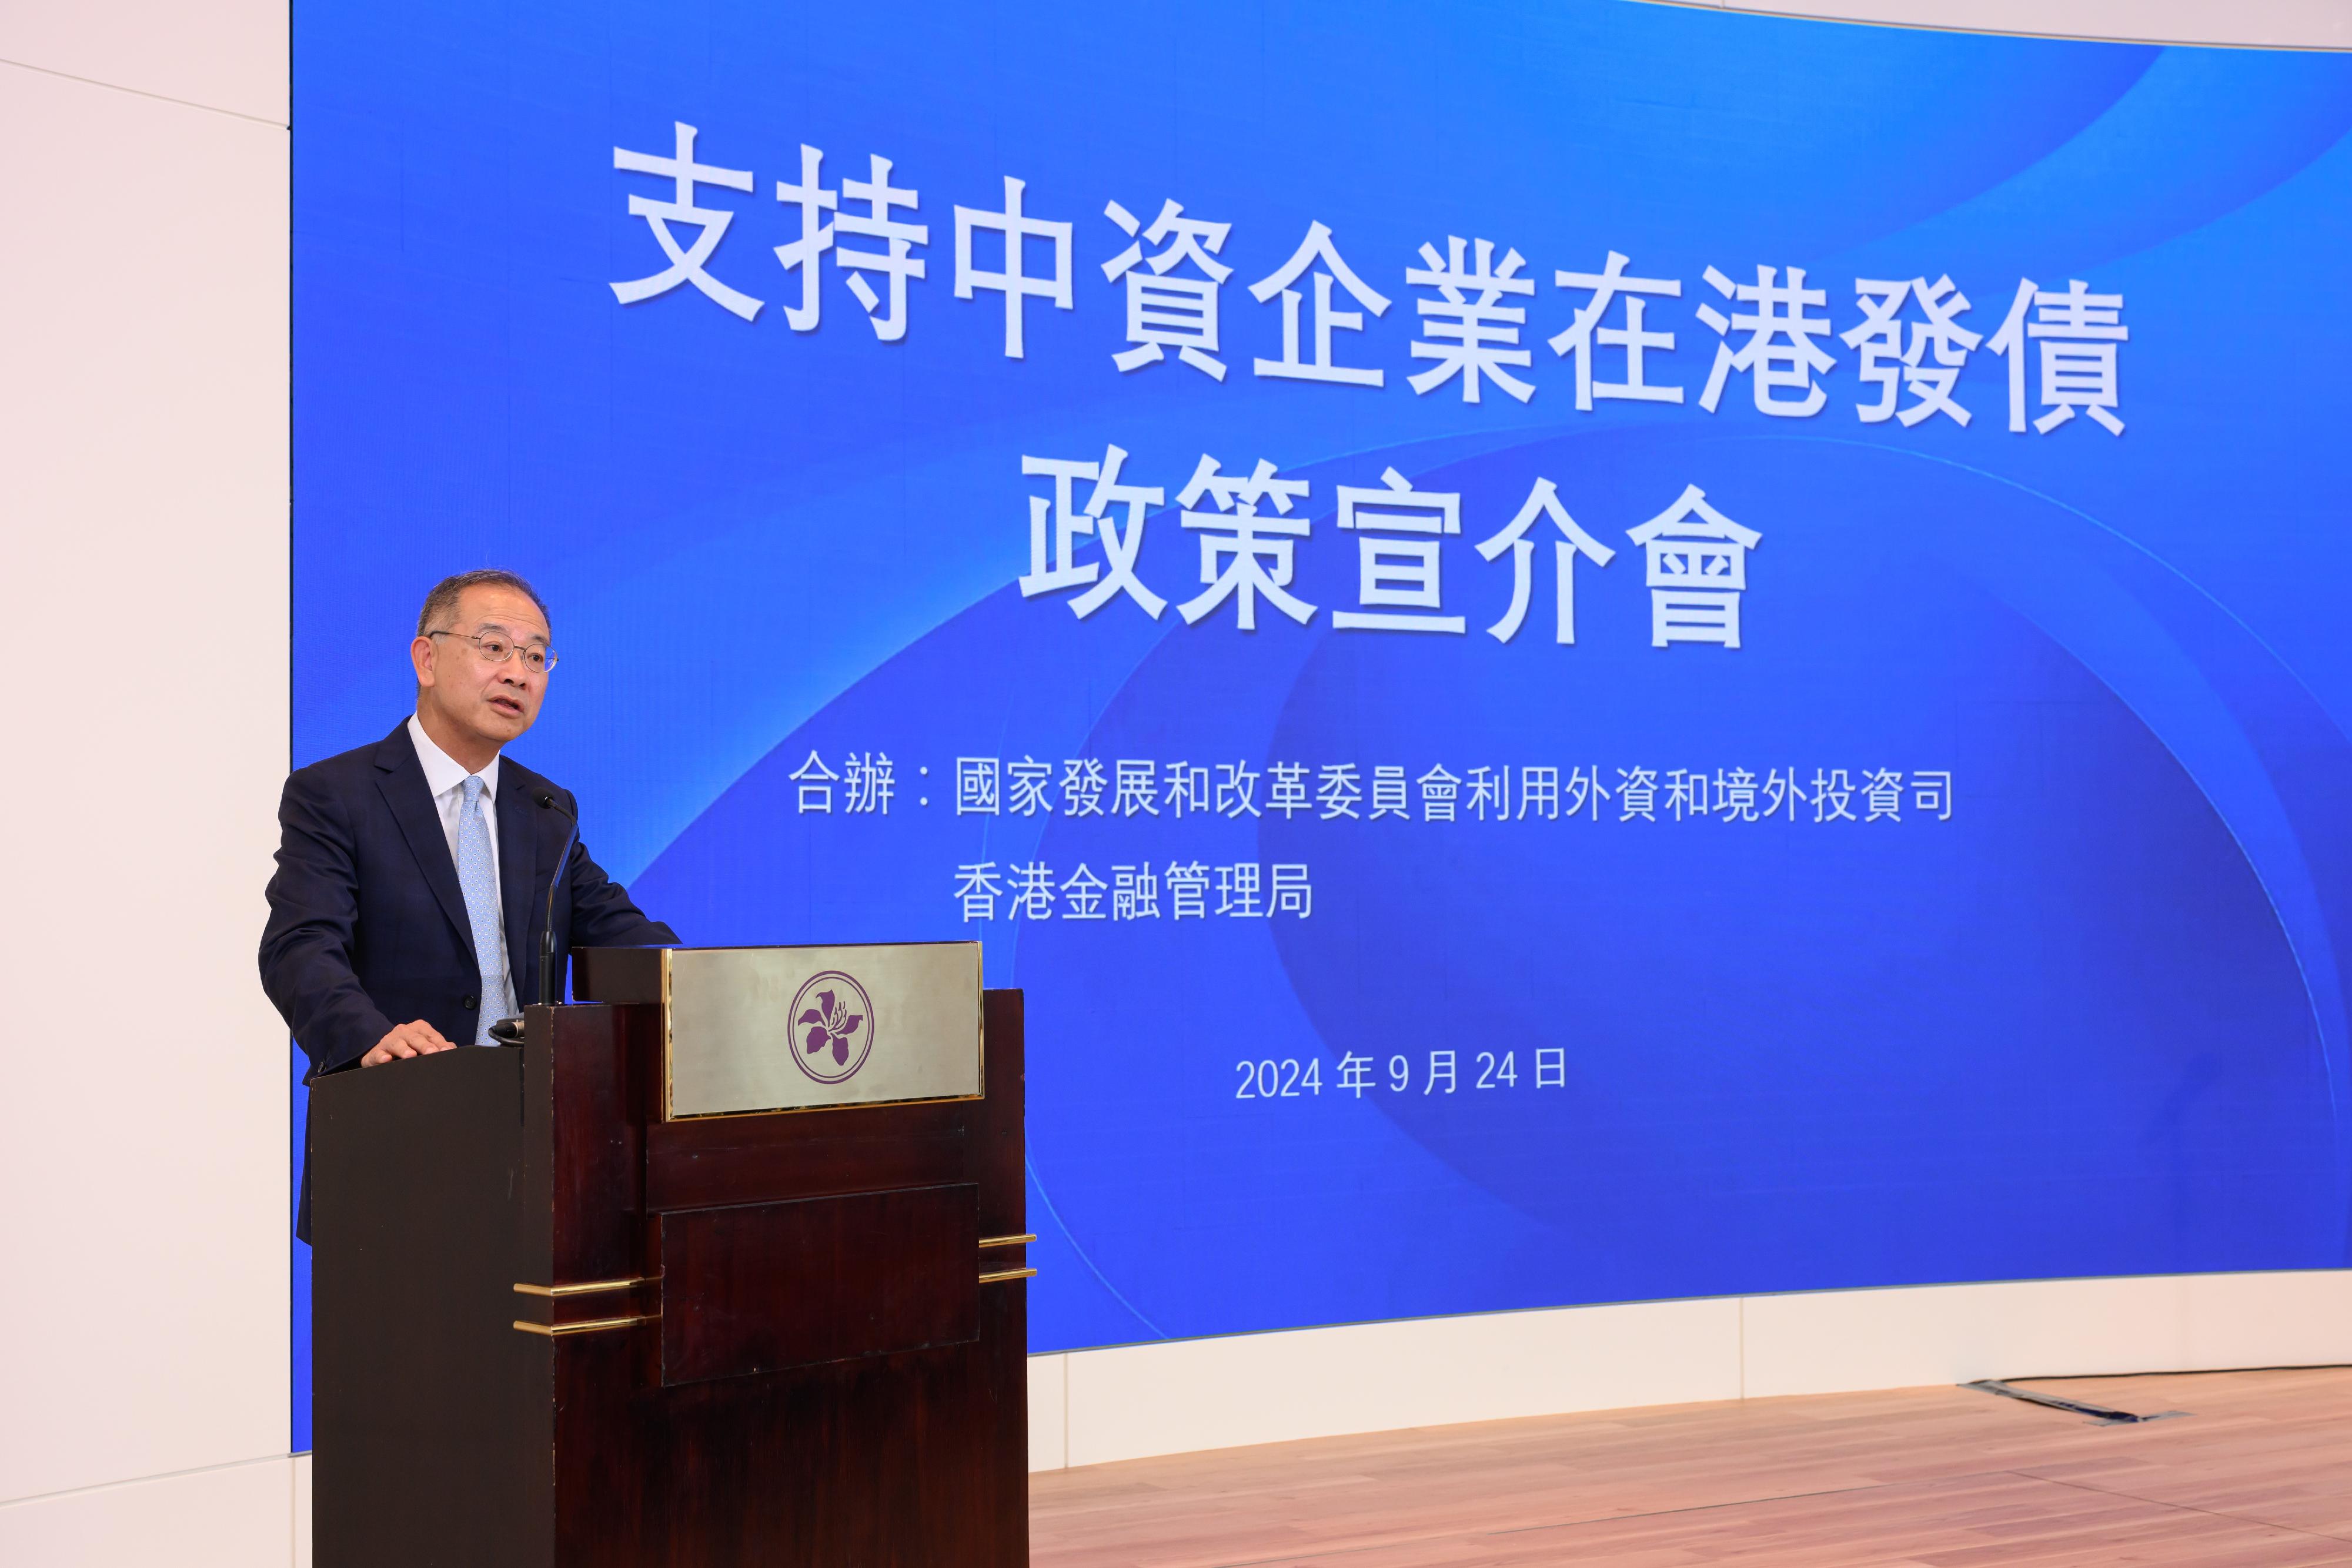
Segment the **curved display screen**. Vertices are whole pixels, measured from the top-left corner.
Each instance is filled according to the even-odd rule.
[[[692,946],[980,940],[988,984],[1027,992],[1034,1349],[1593,1301],[2049,1276],[2346,1265],[2347,999],[2336,936],[2352,914],[2352,661],[2345,653],[2347,287],[2352,278],[2352,59],[1894,32],[1642,5],[680,8],[663,18],[552,5],[296,9],[294,760],[375,741],[410,711],[402,647],[436,577],[485,563],[520,570],[549,599],[562,667],[519,758],[576,792],[590,852]]]

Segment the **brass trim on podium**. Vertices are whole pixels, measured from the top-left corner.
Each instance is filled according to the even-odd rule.
[[[980,1273],[977,1282],[985,1283],[1005,1281],[1024,1279],[1035,1276],[1039,1270],[1033,1267],[1022,1268]]]
[[[1022,1235],[982,1238],[978,1242],[979,1249],[983,1250],[1017,1246],[1024,1246],[1035,1242],[1039,1238],[1034,1233]]]
[[[659,1284],[662,1276],[651,1276],[548,1286],[521,1282],[513,1283],[512,1289],[516,1293],[541,1298],[558,1298],[625,1291],[643,1285]]]
[[[658,1321],[661,1314],[656,1313],[616,1317],[554,1324],[538,1324],[518,1320],[512,1321],[512,1327],[519,1331],[551,1338],[630,1327]]]

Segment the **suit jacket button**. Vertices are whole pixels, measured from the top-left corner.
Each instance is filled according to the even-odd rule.
[[[479,1005],[479,997],[475,994],[468,994],[461,998],[461,1007],[467,1009],[477,1009]]]

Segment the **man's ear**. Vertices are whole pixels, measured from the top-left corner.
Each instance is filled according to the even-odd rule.
[[[434,640],[427,636],[420,635],[412,641],[411,650],[412,664],[419,688],[431,686],[434,683],[434,662],[436,650]]]

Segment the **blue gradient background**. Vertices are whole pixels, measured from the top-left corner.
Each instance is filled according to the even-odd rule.
[[[1197,5],[1165,14],[1067,5],[581,7],[534,4],[295,8],[295,762],[374,740],[408,710],[402,645],[434,578],[486,560],[526,571],[551,599],[564,665],[520,758],[578,790],[591,849],[694,944],[971,936],[950,895],[959,862],[1308,861],[1313,920],[984,928],[989,980],[1029,992],[1034,1349],[1572,1302],[1996,1278],[2344,1266],[2352,1174],[2342,957],[2352,865],[2352,662],[2344,648],[2347,284],[2352,284],[2352,59],[1914,34],[1616,4]],[[1954,768],[1959,810],[1948,824],[1800,826],[957,819],[944,807],[957,754],[1380,764]],[[1693,318],[1709,264],[1744,279],[1758,263],[1805,267],[1845,329],[1854,277],[1953,276],[1989,337],[2021,275],[2126,295],[2121,440],[2080,419],[2045,437],[2006,432],[2004,362],[1979,350],[1959,386],[1976,424],[1862,425],[1851,350],[1813,419],[1763,419],[1736,382],[1715,416],[1695,407],[1716,339]],[[1024,453],[1088,459],[1113,440],[1172,496],[1202,451],[1313,480],[1297,591],[1325,610],[1310,624],[1148,622],[1122,600],[1085,622],[1011,586],[1027,562]],[[1471,553],[1543,474],[1607,544],[1692,484],[1758,530],[1741,650],[1650,649],[1638,550],[1580,577],[1578,646],[1551,644],[1545,598],[1510,646],[1486,638],[1508,578]],[[769,256],[797,216],[767,198],[804,141],[825,150],[828,185],[885,154],[932,230],[905,343],[880,345],[831,267],[821,331],[788,330],[799,286]],[[1529,259],[1534,401],[1411,393],[1414,247],[1485,235]],[[1170,362],[1127,377],[1108,198],[1149,217],[1165,196],[1232,225],[1223,386]],[[1331,492],[1389,465],[1465,499],[1444,572],[1466,639],[1332,635],[1356,570]],[[610,149],[668,152],[674,118],[700,127],[702,160],[757,173],[712,270],[769,305],[747,325],[688,289],[624,309],[605,286],[658,267]],[[1573,405],[1571,367],[1541,347],[1580,300],[1548,282],[1614,249],[1685,289],[1650,315],[1680,339],[1650,378],[1690,388],[1685,406]],[[1280,318],[1245,295],[1319,218],[1392,308],[1338,354],[1390,372],[1381,392],[1255,379]],[[1076,310],[1029,307],[1026,361],[1003,359],[1000,299],[953,300],[952,205],[997,206],[1004,174],[1027,179],[1030,212],[1076,223]],[[1515,1092],[1336,1095],[1340,1053],[1516,1051]],[[795,816],[786,775],[810,751],[887,750],[900,787],[888,819]],[[1320,1059],[1319,1098],[1237,1103],[1235,1061]],[[1175,600],[1194,591],[1196,544],[1163,515],[1149,525],[1141,575]],[[296,1448],[308,1448],[307,1258],[298,1256]],[[1565,1049],[1566,1090],[1532,1089],[1534,1051]]]

